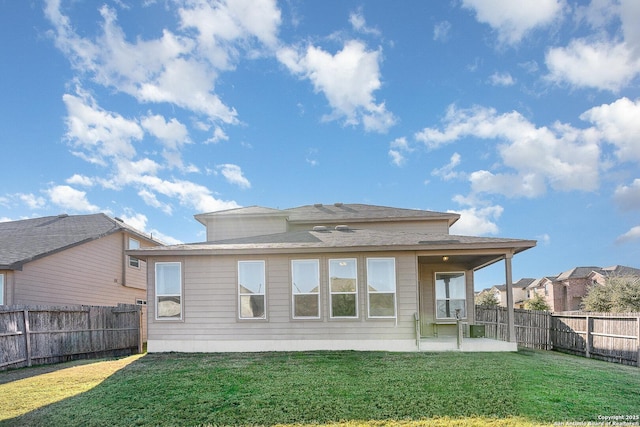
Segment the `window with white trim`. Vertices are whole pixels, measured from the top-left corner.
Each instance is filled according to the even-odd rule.
[[[265,261],[238,261],[238,287],[239,319],[266,319],[266,298]]]
[[[4,299],[5,281],[5,276],[4,274],[0,274],[0,305],[4,305]]]
[[[155,264],[155,280],[156,302],[156,319],[161,320],[182,320],[182,283],[181,262],[159,262]]]
[[[368,313],[369,317],[393,318],[396,316],[396,283],[395,258],[367,258],[367,280],[368,302]]]
[[[140,243],[137,239],[129,238],[128,247],[128,249],[139,249],[140,247]],[[129,265],[130,267],[139,268],[140,266],[140,261],[137,257],[129,256]]]
[[[293,318],[320,318],[320,294],[319,261],[316,259],[307,259],[305,260],[291,260],[292,278],[292,292]]]
[[[435,274],[436,290],[436,319],[455,319],[457,313],[461,319],[466,317],[466,280],[464,272],[444,272]]]
[[[330,316],[333,318],[358,318],[358,310],[357,303],[358,299],[357,286],[357,263],[356,259],[334,259],[329,260],[330,294]]]

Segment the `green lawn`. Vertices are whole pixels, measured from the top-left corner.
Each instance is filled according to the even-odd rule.
[[[626,416],[630,422],[640,415],[640,369],[550,352],[522,351],[518,353],[438,353],[331,352],[235,354],[154,354],[92,363],[60,365],[48,372],[34,368],[0,373],[0,425],[35,426],[229,425],[320,424],[353,426],[370,425],[426,426],[457,425],[532,425],[582,421],[597,422],[608,416]]]

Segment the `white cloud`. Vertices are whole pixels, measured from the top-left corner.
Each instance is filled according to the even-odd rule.
[[[588,191],[596,189],[599,184],[600,153],[597,136],[593,129],[581,130],[557,122],[551,127],[537,127],[517,112],[498,114],[494,109],[477,106],[469,109],[459,110],[452,106],[448,109],[444,122],[444,129],[426,128],[415,135],[416,139],[432,149],[468,137],[480,139],[497,139],[502,142],[497,148],[504,164],[512,172],[496,174],[482,169],[470,174],[470,180],[475,191],[500,193],[509,196],[535,197],[544,193],[547,184],[556,190],[565,191],[577,190]]]
[[[450,33],[451,29],[451,23],[445,20],[437,23],[434,25],[433,36],[433,40],[444,42],[446,42],[449,38]]]
[[[225,141],[229,140],[229,139],[228,135],[224,132],[224,130],[217,126],[214,130],[212,137],[206,140],[205,143],[206,144],[212,143],[215,144],[221,141]]]
[[[136,152],[132,142],[143,138],[144,132],[135,120],[129,120],[116,113],[106,111],[100,108],[92,97],[78,89],[81,96],[65,94],[63,100],[66,106],[68,115],[66,119],[67,127],[66,137],[74,147],[85,150],[85,159],[93,163],[104,164],[106,158],[114,157],[131,158],[135,156]]]
[[[510,44],[517,44],[529,32],[536,28],[546,26],[561,16],[563,5],[562,0],[538,0],[534,2],[526,2],[507,0],[462,0],[463,7],[475,11],[477,21],[490,25],[497,32],[500,42]]]
[[[86,192],[78,190],[66,185],[56,185],[47,190],[47,193],[52,203],[64,209],[76,212],[97,212],[101,209],[99,207],[90,203],[86,196]]]
[[[190,16],[195,16],[208,5],[203,2],[191,2],[192,9],[182,8],[181,13],[185,35],[177,35],[165,29],[158,39],[146,40],[139,39],[130,44],[123,31],[118,25],[115,11],[105,6],[99,10],[103,20],[100,34],[93,40],[81,37],[75,32],[69,18],[60,11],[60,1],[50,0],[45,9],[46,15],[53,25],[56,45],[67,56],[78,73],[92,77],[95,82],[130,95],[140,102],[170,103],[198,114],[206,115],[210,120],[233,124],[238,123],[236,111],[223,103],[214,91],[215,82],[220,72],[232,68],[239,46],[243,46],[247,37],[255,36],[264,43],[274,43],[275,30],[269,30],[269,10],[261,5],[275,5],[272,1],[255,2],[235,1],[228,5],[221,3],[219,9],[233,16],[225,29],[230,33],[235,33],[237,37],[225,38],[222,46],[216,45],[215,53],[223,60],[217,60],[217,56],[208,51],[207,60],[202,59],[199,52],[207,49],[207,34],[200,33],[200,38],[190,39],[192,27],[203,32],[202,15],[193,21],[188,20]],[[275,25],[279,24],[279,11],[274,9],[270,11],[278,14],[278,20],[272,21]]]
[[[565,82],[578,87],[588,87],[616,92],[631,82],[640,72],[640,60],[624,42],[604,41],[592,42],[582,39],[571,40],[567,47],[558,47],[550,49],[545,56],[545,61],[550,73],[546,78],[557,83]]]
[[[544,234],[536,236],[536,238],[537,240],[542,242],[545,245],[549,245],[551,242],[551,237],[549,234],[545,233]]]
[[[140,231],[144,232],[151,235],[155,240],[158,240],[166,244],[173,245],[182,243],[181,241],[170,236],[164,234],[153,228],[148,230],[147,227],[148,219],[146,215],[138,213],[133,212],[127,209],[128,213],[126,213],[120,216],[123,221],[127,224],[135,228]]]
[[[345,42],[343,49],[334,55],[320,48],[311,45],[300,51],[293,48],[284,48],[279,50],[277,55],[279,60],[294,74],[310,80],[316,92],[323,92],[333,110],[331,115],[325,116],[325,120],[343,119],[346,125],[357,125],[362,124],[367,131],[384,132],[394,125],[396,120],[392,113],[386,110],[384,102],[376,103],[373,93],[381,87],[379,64],[381,60],[381,52],[368,50],[362,42],[355,40]]]
[[[431,173],[431,175],[440,177],[446,181],[453,179],[459,176],[459,173],[454,170],[461,162],[461,158],[460,154],[456,152],[451,157],[449,163],[440,168],[434,169]]]
[[[398,150],[390,149],[388,152],[388,154],[391,158],[392,163],[397,166],[400,167],[404,165],[406,161],[406,157],[399,151]]]
[[[130,212],[130,214],[126,214],[120,215],[120,218],[127,224],[133,227],[142,232],[146,232],[146,228],[148,219],[145,214]]]
[[[617,187],[614,193],[613,199],[620,208],[625,211],[640,210],[640,179],[635,179],[632,184],[628,185],[629,186],[623,185]]]
[[[414,150],[409,144],[406,137],[400,137],[393,140],[390,144],[390,149],[388,152],[388,154],[391,158],[392,163],[399,167],[403,166],[406,162],[406,158],[405,154],[413,152]]]
[[[575,14],[579,21],[583,21],[592,27],[593,37],[572,39],[568,46],[549,49],[546,55],[546,61],[549,72],[548,79],[557,83],[565,83],[577,87],[587,87],[616,92],[629,85],[640,75],[640,6],[638,0],[593,0],[585,6],[578,6]],[[615,33],[610,28],[616,28]]]
[[[362,33],[376,36],[380,36],[381,34],[379,30],[375,28],[368,27],[361,8],[356,12],[352,12],[349,17],[349,21],[355,31]]]
[[[158,138],[165,147],[170,150],[178,150],[183,144],[190,143],[188,131],[185,125],[181,123],[175,118],[166,121],[164,117],[160,115],[149,115],[141,120],[141,124],[144,129],[157,138]]]
[[[31,209],[39,209],[43,208],[46,204],[46,200],[43,198],[30,193],[20,193],[16,195],[16,196]]]
[[[65,181],[67,184],[84,186],[86,187],[90,187],[94,185],[94,180],[91,178],[83,175],[77,174],[75,174],[69,178]]]
[[[515,80],[510,73],[506,72],[504,73],[500,73],[496,72],[489,77],[489,82],[494,86],[511,86],[515,84]]]
[[[640,224],[639,226],[635,226],[633,227],[625,233],[621,235],[616,239],[616,243],[627,243],[633,241],[640,240]]]
[[[251,188],[251,184],[248,179],[244,176],[242,171],[240,167],[236,165],[232,164],[223,164],[217,166],[217,170],[223,175],[228,182],[232,184],[237,185],[241,188],[246,189]]]
[[[592,108],[581,115],[580,118],[593,123],[603,139],[615,145],[617,149],[615,154],[621,162],[626,161],[631,161],[640,162],[640,99],[632,101],[625,97],[617,100],[610,104],[604,104],[600,106]]]
[[[455,211],[449,211],[447,212],[457,213],[461,215],[460,219],[451,227],[451,234],[458,235],[473,235],[477,236],[486,235],[493,235],[498,234],[499,230],[496,222],[503,213],[503,208],[497,204],[496,206],[480,207],[482,208],[472,207],[466,209]]]

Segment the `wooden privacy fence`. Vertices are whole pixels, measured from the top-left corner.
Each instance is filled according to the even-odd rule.
[[[529,348],[535,349],[552,350],[550,335],[551,329],[551,313],[542,311],[535,311],[516,309],[514,311],[514,319],[516,335],[516,340],[519,346]],[[476,323],[485,325],[486,336],[490,338],[506,341],[508,333],[507,311],[505,307],[487,308],[489,307],[476,306]]]
[[[611,313],[576,313],[564,314],[514,309],[514,318],[518,345],[522,347],[560,351],[596,359],[636,366],[640,367],[640,313],[623,314]],[[476,323],[485,325],[487,337],[503,340],[507,340],[507,311],[505,307],[489,308],[476,306]]]
[[[121,304],[115,307],[85,306],[67,306],[61,307],[39,306],[0,306],[0,370],[28,366],[35,364],[48,364],[77,359],[128,355],[142,352],[141,311],[139,306]]]

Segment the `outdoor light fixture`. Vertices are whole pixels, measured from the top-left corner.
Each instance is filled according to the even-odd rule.
[[[442,259],[444,262],[448,261],[449,259],[449,257],[447,256],[443,256]]]

